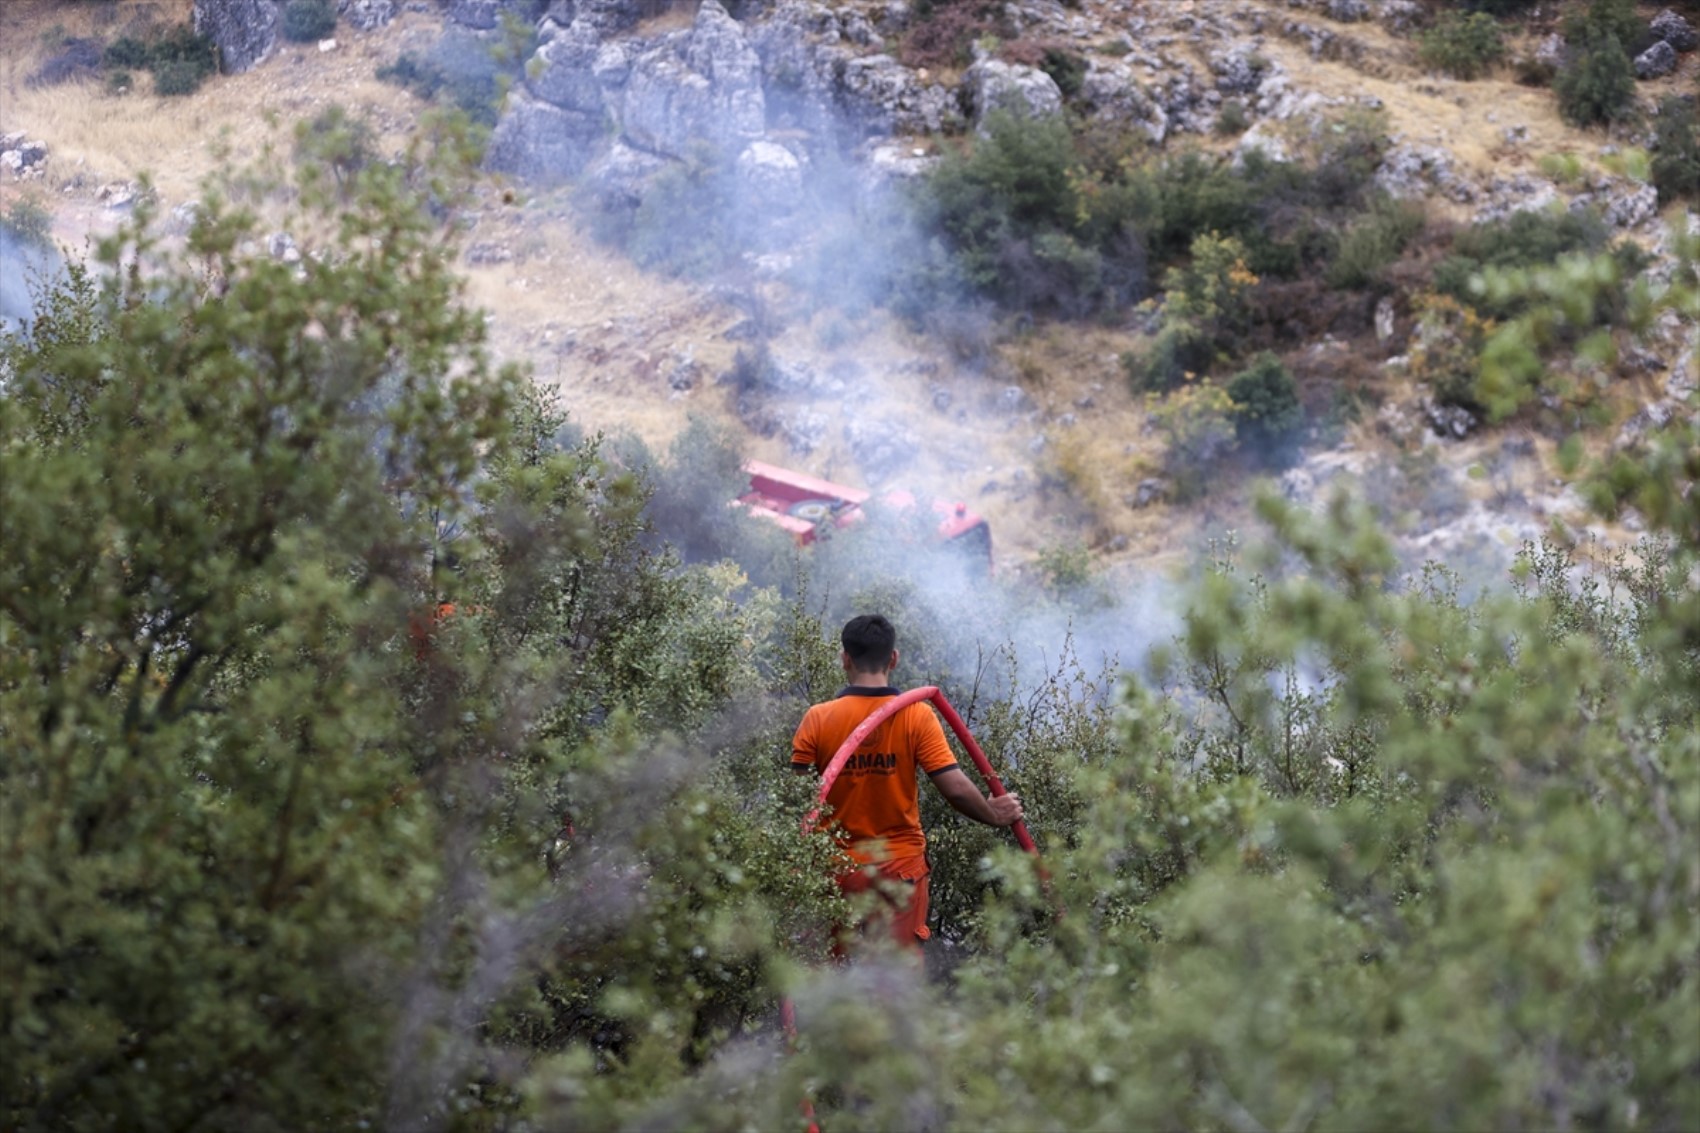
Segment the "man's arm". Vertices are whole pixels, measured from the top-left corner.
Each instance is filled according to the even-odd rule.
[[[957,811],[986,825],[997,827],[1007,827],[1022,819],[1024,812],[1019,798],[1014,792],[991,798],[984,797],[964,772],[955,767],[930,776],[931,781],[948,803]]]

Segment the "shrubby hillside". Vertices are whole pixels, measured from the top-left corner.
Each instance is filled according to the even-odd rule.
[[[145,209],[6,341],[0,488],[8,531],[1,608],[6,1122],[22,1128],[297,1127],[368,1122],[395,1128],[788,1126],[806,1096],[831,1128],[1422,1124],[1466,1128],[1583,1123],[1681,1129],[1700,1114],[1700,441],[1689,421],[1649,433],[1644,449],[1588,475],[1599,507],[1641,510],[1650,534],[1633,553],[1577,576],[1576,551],[1526,547],[1517,594],[1461,605],[1444,569],[1404,578],[1369,518],[1345,501],[1315,517],[1271,501],[1268,551],[1224,549],[1150,678],[1111,685],[1065,663],[1035,684],[927,672],[959,629],[912,619],[917,676],[942,679],[1027,797],[1044,853],[1043,879],[1027,858],[934,814],[942,934],[955,968],[932,982],[899,960],[825,966],[823,925],[844,914],[829,895],[833,850],[796,821],[807,805],[776,756],[798,709],[834,686],[827,635],[804,595],[753,586],[732,565],[686,567],[643,546],[649,491],[517,372],[496,366],[460,302],[438,208],[450,135],[345,181],[308,180],[291,217],[310,253],[295,266],[242,252],[255,216],[225,196],[209,196],[180,250],[158,242]],[[1527,331],[1497,341],[1514,368],[1546,347],[1538,329],[1588,283],[1504,283],[1527,303]],[[1650,302],[1690,313],[1696,300],[1693,247]],[[801,1035],[788,1054],[775,1024],[778,997],[798,1003]]]
[[[306,71],[325,31],[407,35],[380,116],[330,98],[246,166],[232,159],[190,203],[147,182],[127,189],[108,232],[40,281],[26,319],[0,336],[0,1120],[9,1129],[1689,1128],[1700,1122],[1700,429],[1689,374],[1700,318],[1692,116],[1666,75],[1628,79],[1663,14],[1614,0],[1547,6],[1293,0],[1285,5],[458,3],[404,12],[382,2],[253,4],[243,73],[159,93],[212,113],[219,90]],[[1040,859],[927,797],[935,937],[924,967],[887,954],[838,965],[829,930],[852,913],[830,881],[841,860],[830,838],[800,833],[809,785],[784,767],[803,707],[838,688],[837,625],[878,608],[899,622],[906,684],[938,683],[1025,801]],[[901,513],[835,535],[809,553],[728,508],[744,455],[844,454],[888,482],[919,437],[1020,442],[1029,476],[999,467],[977,507],[1027,484],[1060,525],[980,575],[929,551],[927,523]],[[699,412],[660,439],[611,428],[591,391],[622,365],[624,324],[514,333],[517,287],[481,309],[494,272],[612,264],[554,247],[525,224],[582,224],[652,295],[691,295],[644,326],[638,375],[615,396],[652,400],[663,384]],[[1541,183],[1476,179],[1403,134],[1412,112],[1377,95],[1319,95],[1343,68],[1501,84],[1513,73],[1590,146],[1543,154]],[[46,38],[43,93],[98,84],[114,116],[232,32],[137,18],[94,50]],[[1177,581],[1136,580],[1103,567],[1194,516],[1215,536]],[[914,145],[807,151],[853,93],[861,110],[902,116]],[[1483,503],[1517,514],[1503,570],[1432,537]],[[903,411],[839,426],[836,406],[912,369]],[[7,236],[50,245],[55,218],[40,196],[12,196]],[[860,197],[812,196],[885,160],[915,160]],[[506,166],[517,154],[580,163],[560,188]],[[1509,467],[1528,464],[1573,502],[1539,511]],[[742,207],[753,185],[799,203],[773,217]],[[30,138],[22,181],[45,182],[57,159]],[[398,106],[431,107],[410,133],[384,126]],[[1058,359],[1095,360],[1095,391]]]

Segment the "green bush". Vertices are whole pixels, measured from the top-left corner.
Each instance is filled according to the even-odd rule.
[[[153,59],[149,45],[136,37],[125,35],[118,38],[106,46],[103,53],[103,64],[107,67],[139,70],[150,69]]]
[[[1671,97],[1661,103],[1656,121],[1655,151],[1650,168],[1651,181],[1657,188],[1661,204],[1681,200],[1700,201],[1700,144],[1695,131],[1696,105],[1693,98]]]
[[[1433,26],[1422,33],[1418,57],[1425,67],[1465,80],[1472,80],[1483,75],[1504,56],[1504,47],[1498,24],[1492,16],[1481,11],[1469,14],[1447,13]]]
[[[1084,57],[1061,48],[1053,47],[1045,49],[1039,67],[1054,80],[1065,99],[1072,99],[1078,95],[1088,69],[1088,64]]]
[[[285,40],[298,43],[312,42],[327,38],[334,32],[337,20],[336,8],[331,0],[290,0],[282,10],[281,33]]]
[[[25,195],[16,199],[0,218],[0,228],[23,244],[38,248],[46,248],[52,244],[52,214],[35,195]]]
[[[1606,125],[1632,117],[1635,103],[1635,77],[1632,63],[1619,38],[1614,33],[1589,30],[1581,41],[1573,45],[1571,56],[1555,77],[1554,86],[1562,116],[1571,124],[1584,127]]]
[[[209,73],[191,62],[182,60],[172,60],[156,65],[153,70],[155,93],[161,96],[185,96],[198,90]]]
[[[1227,385],[1226,391],[1234,406],[1235,431],[1240,443],[1253,449],[1267,460],[1278,461],[1289,455],[1295,446],[1304,421],[1304,413],[1298,398],[1296,384],[1287,369],[1275,355],[1265,352],[1254,359],[1250,367],[1234,376]]]
[[[1244,104],[1241,100],[1230,98],[1223,103],[1215,124],[1215,132],[1222,135],[1237,135],[1245,132],[1249,125],[1249,118]]]
[[[1372,290],[1384,287],[1386,270],[1422,230],[1426,222],[1424,210],[1414,203],[1382,199],[1366,214],[1347,229],[1328,268],[1327,280],[1331,287],[1347,290]]]
[[[1520,211],[1505,219],[1463,229],[1455,239],[1452,252],[1435,267],[1434,290],[1475,307],[1490,318],[1506,318],[1518,312],[1521,300],[1509,297],[1503,300],[1477,295],[1471,280],[1488,267],[1506,269],[1549,265],[1568,254],[1601,252],[1610,249],[1627,268],[1639,267],[1641,253],[1628,241],[1620,241],[1613,247],[1611,229],[1595,212],[1553,209]]]

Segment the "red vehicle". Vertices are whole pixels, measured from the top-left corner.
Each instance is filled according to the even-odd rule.
[[[750,477],[749,489],[732,503],[789,531],[799,545],[811,544],[831,531],[865,521],[864,504],[874,498],[873,493],[753,460],[744,465]],[[937,528],[938,538],[990,572],[991,564],[991,535],[985,518],[968,510],[965,503],[934,500],[931,510],[941,518]],[[907,492],[894,491],[877,497],[881,503],[904,512],[917,506],[915,498]]]

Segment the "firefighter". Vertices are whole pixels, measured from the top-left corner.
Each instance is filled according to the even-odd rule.
[[[987,799],[958,766],[932,708],[917,702],[898,712],[871,731],[848,760],[826,798],[835,826],[857,868],[836,879],[847,895],[876,889],[885,900],[872,919],[883,924],[900,946],[917,948],[930,937],[927,921],[929,868],[919,815],[918,778],[922,771],[954,810],[989,826],[1009,827],[1024,817],[1019,797],[1012,793]],[[898,691],[890,682],[899,658],[894,627],[885,617],[876,614],[854,617],[843,627],[841,661],[848,683],[835,698],[808,709],[793,739],[792,770],[800,774],[820,774],[855,728]]]

